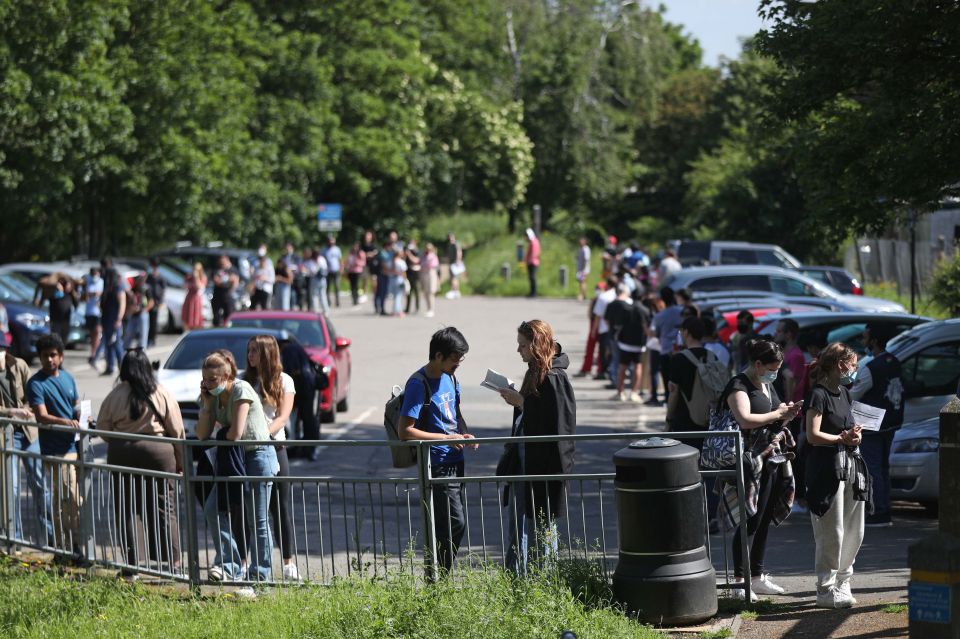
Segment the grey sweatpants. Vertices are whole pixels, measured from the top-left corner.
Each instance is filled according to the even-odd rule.
[[[853,573],[853,565],[864,536],[865,502],[854,500],[852,483],[841,481],[830,509],[821,518],[811,513],[815,544],[815,568],[818,594],[827,592],[831,589],[849,580]]]

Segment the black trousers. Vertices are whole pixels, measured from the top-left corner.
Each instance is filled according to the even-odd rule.
[[[757,512],[747,520],[748,545],[750,552],[750,565],[751,577],[760,576],[763,572],[763,567],[767,543],[767,537],[772,519],[775,501],[773,493],[777,473],[779,473],[780,466],[769,468],[765,466],[761,476],[759,487]],[[741,539],[740,528],[737,529],[733,537],[732,555],[734,564],[734,573],[737,578],[743,577]]]
[[[529,291],[529,296],[534,297],[538,295],[537,288],[537,272],[539,267],[538,265],[528,264],[527,267],[529,283],[530,288]]]
[[[149,345],[153,345],[155,343],[158,332],[158,314],[159,310],[156,305],[149,311]]]
[[[348,273],[348,277],[350,285],[351,293],[353,304],[355,307],[359,302],[359,288],[360,280],[363,274],[361,273]]]
[[[419,312],[420,308],[420,271],[409,270],[407,273],[407,277],[410,287],[410,292],[407,296],[405,312],[409,313],[411,309],[411,303],[415,301],[416,311]]]
[[[251,298],[251,309],[260,309],[269,310],[270,306],[271,294],[263,290],[254,290],[254,292]]]
[[[463,502],[466,485],[459,483],[434,484],[432,488],[432,496],[435,519],[434,524],[437,548],[436,556],[438,566],[441,570],[441,574],[448,572],[451,568],[466,529],[466,520]],[[432,477],[464,477],[464,462],[432,466]]]
[[[340,293],[340,271],[329,271],[327,278],[327,291],[326,291],[328,306],[340,306],[339,291]]]
[[[214,294],[212,301],[213,324],[216,327],[224,326],[233,310],[233,301],[228,297],[222,297]]]

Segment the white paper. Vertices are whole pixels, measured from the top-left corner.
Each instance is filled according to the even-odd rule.
[[[481,383],[482,386],[498,392],[502,389],[509,388],[514,388],[514,382],[510,380],[505,376],[488,368],[485,378]]]
[[[92,416],[92,400],[82,400],[80,403],[80,410],[79,425],[81,429],[89,429]],[[80,437],[79,434],[75,436],[75,441],[79,441]]]
[[[885,410],[856,401],[851,404],[851,414],[854,424],[861,426],[864,430],[879,431],[885,414]]]

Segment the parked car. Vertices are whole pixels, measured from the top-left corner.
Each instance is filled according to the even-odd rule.
[[[337,334],[332,322],[322,313],[294,311],[244,311],[231,314],[229,326],[247,329],[262,328],[285,331],[291,334],[305,347],[311,358],[328,376],[329,384],[321,393],[320,409],[321,421],[334,422],[336,413],[348,410],[349,387],[351,374],[350,340]]]
[[[810,334],[818,333],[824,336],[826,343],[843,342],[855,350],[860,358],[868,354],[868,349],[861,339],[867,323],[880,323],[890,327],[896,333],[900,333],[913,327],[931,321],[930,318],[903,313],[833,312],[814,311],[814,312],[768,315],[755,325],[755,332],[773,337],[779,320],[789,318],[797,322],[800,328],[800,337]]]
[[[911,423],[938,416],[941,409],[956,394],[960,380],[960,318],[923,323],[899,335],[888,343],[887,350],[901,360],[905,405],[904,423]],[[870,359],[865,359],[860,362],[861,367]]]
[[[159,272],[167,284],[164,300],[165,312],[161,317],[161,326],[168,332],[178,332],[183,330],[182,317],[182,309],[187,293],[186,289],[185,274],[165,261],[159,260]],[[120,257],[116,259],[148,274],[152,269],[149,258],[137,257]],[[207,323],[212,323],[213,316],[211,304],[207,296],[203,296],[203,316]]]
[[[845,269],[841,267],[821,266],[801,266],[797,270],[803,274],[826,284],[845,294],[864,295],[864,289],[862,284],[855,276]]]
[[[799,260],[777,245],[745,242],[680,240],[668,243],[677,251],[679,261],[685,266],[724,265],[765,265],[786,268],[797,268],[802,264]]]
[[[16,276],[9,274],[0,274],[0,300],[4,304],[11,354],[32,363],[36,356],[35,344],[39,337],[49,333],[49,316],[45,310],[32,304],[33,287],[29,285],[18,284]]]
[[[671,283],[672,289],[688,288],[694,291],[738,291],[749,290],[814,299],[828,299],[840,302],[855,309],[876,312],[905,312],[905,308],[899,304],[885,300],[855,295],[845,295],[828,286],[795,271],[771,266],[712,266],[685,268],[675,275]]]
[[[940,436],[939,417],[934,417],[913,423],[907,423],[895,434],[891,449],[890,457],[891,499],[905,501],[918,502],[933,514],[937,514],[939,505],[939,458]]]
[[[206,356],[214,350],[223,348],[229,350],[233,355],[241,372],[246,363],[247,345],[252,337],[265,334],[274,336],[278,341],[295,338],[287,332],[260,328],[212,328],[192,331],[184,334],[175,345],[169,356],[161,366],[159,362],[153,363],[157,371],[157,380],[167,388],[178,402],[188,436],[194,435],[199,412],[198,400],[202,378],[202,365]]]
[[[791,316],[795,313],[809,312],[817,310],[815,306],[786,304],[777,305],[753,304],[736,304],[732,305],[721,305],[713,308],[712,313],[717,323],[718,336],[723,343],[727,343],[732,335],[737,329],[737,317],[740,312],[747,310],[754,316],[755,326],[769,316]]]

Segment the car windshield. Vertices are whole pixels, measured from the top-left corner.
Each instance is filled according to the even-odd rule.
[[[221,332],[215,337],[206,335],[202,332],[186,335],[177,346],[164,365],[164,369],[185,370],[200,370],[204,360],[208,354],[217,349],[224,348],[230,351],[236,360],[239,369],[244,369],[246,361],[247,345],[251,335],[246,333],[242,333],[235,336],[225,335]]]
[[[326,346],[326,342],[320,320],[316,319],[270,318],[236,318],[231,320],[231,327],[252,328],[263,328],[277,330],[284,330],[293,335],[303,346],[318,347]]]
[[[14,273],[7,273],[0,275],[0,285],[3,289],[4,299],[13,301],[32,302],[35,285],[25,278]]]
[[[175,288],[186,288],[185,280],[185,276],[173,268],[163,263],[160,263],[158,269],[168,286]]]

